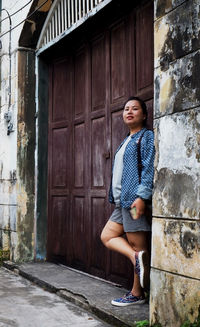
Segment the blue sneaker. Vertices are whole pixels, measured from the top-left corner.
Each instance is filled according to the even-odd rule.
[[[129,292],[125,295],[122,297],[111,301],[111,304],[117,306],[126,306],[136,304],[141,304],[145,303],[145,298],[142,296],[139,297],[132,295],[131,291]]]
[[[138,275],[140,279],[140,283],[141,287],[147,289],[149,288],[150,280],[150,273],[149,260],[148,253],[144,251],[140,251],[135,253],[135,271],[137,275]]]

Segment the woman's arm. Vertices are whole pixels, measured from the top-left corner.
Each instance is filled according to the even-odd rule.
[[[144,214],[145,210],[145,200],[150,200],[152,196],[153,181],[154,173],[154,159],[155,155],[154,140],[154,136],[152,131],[147,131],[144,135],[142,140],[141,142],[140,149],[142,166],[141,177],[141,181],[138,187],[137,194],[138,198],[132,203],[131,208],[136,207],[136,214],[135,219],[137,219],[142,215]]]
[[[144,135],[141,142],[140,149],[142,166],[141,177],[141,181],[139,185],[138,184],[137,195],[138,197],[145,200],[150,200],[152,196],[153,181],[154,175],[154,162],[155,154],[154,139],[154,135],[152,131],[147,131]]]

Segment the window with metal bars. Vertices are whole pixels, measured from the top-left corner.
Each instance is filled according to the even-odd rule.
[[[99,5],[109,1],[103,0],[59,0],[54,2],[47,18],[48,23],[44,27],[40,39],[38,43],[38,49],[44,46],[50,42],[55,39],[67,30],[69,30],[72,26],[85,19],[89,13],[98,8]]]

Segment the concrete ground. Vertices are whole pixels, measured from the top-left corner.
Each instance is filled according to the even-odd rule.
[[[114,298],[120,297],[128,291],[126,290],[106,281],[105,281],[64,266],[46,262],[42,263],[34,263],[34,262],[17,265],[8,261],[4,263],[4,267],[14,271],[20,275],[40,286],[44,289],[57,294],[49,294],[53,297],[49,301],[52,314],[60,307],[62,312],[59,318],[65,317],[67,320],[66,324],[62,325],[58,323],[49,325],[47,327],[68,326],[68,318],[71,326],[107,326],[94,320],[90,320],[89,312],[100,318],[113,326],[136,326],[136,322],[143,320],[149,319],[149,304],[137,305],[133,305],[126,307],[116,307],[111,305],[110,301]],[[71,309],[69,305],[62,301],[63,299],[72,302],[80,308],[86,309],[89,314],[81,313],[80,317],[86,320],[77,324],[75,309]],[[35,308],[39,311],[39,310],[43,311],[43,304],[38,296],[38,303]],[[26,324],[26,326],[43,327],[47,326],[47,324],[33,325]],[[71,310],[73,316],[66,318],[68,310]],[[0,326],[17,326],[24,327],[25,325],[1,325],[1,319],[0,322]],[[2,315],[1,301],[0,304],[0,317],[4,317]],[[48,313],[43,312],[47,319],[49,318]],[[12,274],[11,281],[14,278]],[[54,302],[55,301],[56,305],[54,308]],[[57,296],[54,300],[53,296]],[[31,287],[34,288],[33,284]],[[57,297],[59,294],[60,298]]]
[[[106,323],[101,321],[85,310],[69,302],[55,294],[46,291],[30,282],[26,279],[4,268],[0,268],[0,327],[56,327],[71,326],[82,327],[86,326],[91,327],[101,327],[110,326]]]

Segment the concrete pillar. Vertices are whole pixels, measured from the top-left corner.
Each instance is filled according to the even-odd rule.
[[[200,40],[199,36],[200,24],[200,0],[188,1],[172,1],[155,0],[155,62],[155,138],[157,154],[155,164],[155,188],[153,202],[152,260],[151,281],[150,314],[151,324],[159,323],[164,327],[179,327],[187,320],[194,322],[200,313],[200,77]]]
[[[25,49],[18,49],[18,111],[17,128],[18,132],[17,135],[17,202],[18,206],[17,215],[17,235],[18,241],[17,243],[15,260],[22,260],[24,261],[33,260],[34,256],[34,242],[35,238],[34,231],[34,211],[35,189],[34,168],[35,170],[35,53],[33,50]]]

